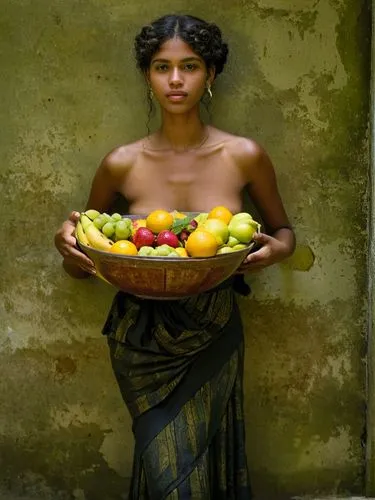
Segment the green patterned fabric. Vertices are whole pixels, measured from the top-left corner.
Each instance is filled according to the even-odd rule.
[[[242,388],[243,366],[243,337],[241,320],[231,284],[226,283],[213,291],[178,301],[142,300],[121,292],[117,294],[103,330],[108,339],[112,364],[123,398],[132,416],[135,446],[131,488],[129,499],[170,500],[250,500],[251,495],[246,462]]]

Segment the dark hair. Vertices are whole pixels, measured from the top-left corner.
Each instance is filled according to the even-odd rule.
[[[152,58],[164,42],[175,37],[179,38],[189,45],[205,62],[207,68],[215,68],[215,76],[221,73],[226,62],[228,53],[228,45],[222,41],[222,35],[220,30],[216,24],[207,22],[194,16],[184,15],[166,15],[156,20],[149,25],[143,27],[141,31],[135,38],[135,54],[138,68],[144,73],[149,69]]]

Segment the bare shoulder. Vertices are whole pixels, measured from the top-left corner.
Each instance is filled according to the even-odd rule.
[[[228,154],[242,171],[246,177],[250,180],[255,172],[261,168],[273,168],[270,158],[264,148],[253,139],[228,133],[220,130],[216,129],[217,134],[217,138],[221,140]]]
[[[257,142],[250,138],[238,136],[233,135],[227,143],[228,152],[241,164],[249,165],[256,164],[262,161],[267,155],[265,151]]]
[[[99,168],[112,176],[116,177],[121,176],[127,173],[135,163],[138,156],[142,150],[143,139],[135,142],[119,146],[115,148],[106,155],[103,159]]]

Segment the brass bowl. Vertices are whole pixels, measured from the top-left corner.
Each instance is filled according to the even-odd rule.
[[[174,299],[179,299],[201,293],[214,288],[228,278],[235,272],[252,248],[252,243],[244,249],[207,258],[184,258],[135,256],[116,254],[96,249],[79,243],[80,249],[91,258],[95,265],[99,277],[122,291],[144,298],[169,300]],[[124,216],[135,219],[144,219],[144,215],[128,215]],[[187,212],[187,215],[197,215],[197,213]]]

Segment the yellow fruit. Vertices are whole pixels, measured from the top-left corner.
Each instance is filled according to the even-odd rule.
[[[148,215],[146,219],[146,227],[150,229],[154,233],[158,233],[164,230],[169,230],[172,226],[174,219],[172,214],[167,211],[163,210],[155,210]]]
[[[220,246],[228,242],[229,234],[229,230],[227,225],[222,219],[213,218],[205,220],[207,221],[202,224],[201,229],[205,230],[214,235],[217,240],[218,246]]]
[[[90,246],[97,249],[105,251],[110,250],[113,244],[112,240],[111,240],[104,235],[85,214],[81,214],[80,219],[81,225],[82,223],[82,228],[85,234]]]
[[[216,255],[218,244],[216,239],[214,235],[207,231],[201,230],[199,229],[191,233],[186,242],[185,248],[189,256],[194,257],[210,257]]]
[[[230,221],[233,215],[231,211],[227,208],[224,206],[218,206],[216,207],[215,207],[210,211],[208,215],[208,219],[212,219],[212,218],[221,220],[227,224],[229,224]]]
[[[110,252],[125,255],[137,255],[138,253],[136,246],[131,242],[127,240],[118,240],[118,241],[114,243],[110,249]]]
[[[172,215],[174,219],[182,219],[186,218],[186,214],[180,212],[175,210],[176,211],[171,212],[171,216]]]
[[[132,235],[136,232],[139,227],[146,227],[146,219],[137,219],[132,221],[132,225],[131,229]]]
[[[188,254],[185,248],[181,247],[177,247],[176,249],[175,247],[175,252],[181,257],[188,257]]]

